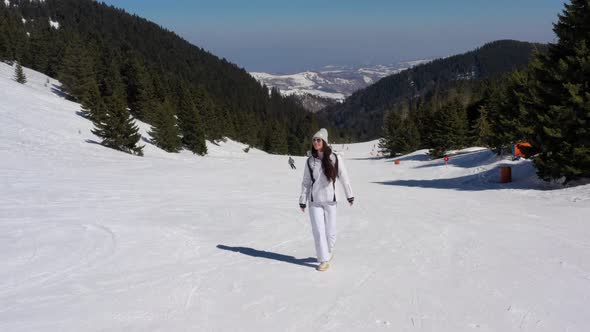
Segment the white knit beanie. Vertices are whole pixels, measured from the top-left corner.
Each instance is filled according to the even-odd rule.
[[[326,129],[325,128],[321,128],[319,131],[314,134],[313,138],[321,138],[327,143],[325,144],[329,144],[328,137],[328,133]]]

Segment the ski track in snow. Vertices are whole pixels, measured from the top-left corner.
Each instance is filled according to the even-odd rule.
[[[99,140],[90,133],[91,123],[76,114],[80,107],[56,95],[52,90],[60,83],[25,68],[29,82],[22,86],[12,80],[13,68],[0,62],[0,294],[0,331],[383,331],[586,331],[590,321],[590,185],[561,189],[536,181],[530,162],[500,160],[485,150],[471,149],[451,158],[448,168],[439,160],[428,161],[422,150],[400,158],[401,164],[370,157],[376,141],[335,147],[346,161],[356,198],[353,208],[341,202],[338,207],[338,241],[331,270],[321,273],[314,271],[314,250],[308,211],[301,213],[297,203],[305,158],[296,157],[297,171],[289,169],[286,156],[272,156],[256,149],[243,153],[245,145],[231,141],[208,145],[210,156],[197,157],[186,151],[170,155],[146,142],[145,158],[130,156],[89,142]],[[498,165],[513,165],[513,184],[497,184]],[[138,123],[146,139],[149,125]]]

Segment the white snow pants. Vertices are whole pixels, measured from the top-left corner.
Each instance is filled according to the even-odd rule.
[[[323,203],[311,203],[309,207],[310,216],[315,245],[318,262],[324,262],[329,260],[336,241],[336,202],[325,202]]]

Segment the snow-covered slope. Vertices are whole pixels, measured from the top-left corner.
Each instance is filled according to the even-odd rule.
[[[343,100],[357,90],[365,87],[377,81],[382,78],[423,63],[429,62],[431,60],[417,60],[388,65],[381,65],[357,67],[333,66],[327,66],[318,71],[307,71],[299,73],[289,74],[284,75],[259,72],[251,72],[251,75],[261,82],[270,87],[278,87],[283,95],[302,95],[309,94],[325,98],[329,98],[339,101]]]
[[[88,121],[75,114],[80,107],[53,93],[44,76],[25,69],[30,83],[20,85],[12,80],[12,68],[0,63],[0,331],[475,331],[587,331],[590,321],[590,185],[559,190],[535,180],[530,161],[501,161],[485,149],[451,157],[448,168],[439,160],[429,161],[423,150],[400,158],[401,164],[374,158],[376,141],[334,147],[347,164],[356,198],[354,206],[339,202],[339,236],[332,268],[323,274],[315,271],[313,240],[307,214],[299,211],[297,202],[305,158],[296,157],[297,171],[290,170],[285,156],[241,152],[243,145],[233,142],[210,146],[211,156],[197,157],[189,153],[168,154],[146,143],[145,157],[135,157],[94,144]],[[506,185],[497,183],[498,165],[512,165],[514,182]]]
[[[0,75],[2,79],[0,87],[6,95],[2,99],[2,108],[6,113],[12,110],[14,119],[23,126],[4,126],[0,135],[1,139],[0,144],[7,144],[16,138],[26,141],[33,141],[40,144],[30,144],[34,149],[43,150],[53,147],[64,145],[64,150],[71,151],[73,144],[84,148],[74,152],[85,154],[105,154],[105,148],[98,145],[89,147],[87,142],[96,143],[101,140],[91,133],[92,123],[79,115],[81,105],[65,100],[60,90],[61,83],[42,74],[27,68],[23,68],[28,81],[25,85],[16,84],[12,79],[14,75],[14,67],[0,61]],[[223,157],[230,156],[242,158],[246,158],[251,155],[267,154],[259,149],[251,148],[248,153],[243,152],[247,145],[227,139],[225,142],[214,143],[207,141],[208,157]],[[183,160],[196,158],[191,152],[185,150],[178,154],[169,154],[150,143],[150,125],[140,121],[136,121],[143,138],[140,144],[145,145],[144,150],[146,157],[164,157],[170,159]],[[31,128],[24,125],[30,119],[48,127]],[[106,153],[119,156],[120,152],[107,150]],[[123,158],[136,159],[132,155]],[[38,138],[34,141],[33,136]]]

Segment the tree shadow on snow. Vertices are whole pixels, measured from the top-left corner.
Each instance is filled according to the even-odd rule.
[[[479,167],[488,165],[493,163],[497,161],[499,157],[493,152],[488,150],[483,150],[485,151],[480,151],[458,155],[451,156],[448,164],[456,167],[467,168]],[[424,168],[428,168],[444,166],[446,165],[442,157],[437,159],[434,159],[431,163],[423,165],[416,166],[415,169]]]
[[[99,142],[91,139],[86,139],[85,142],[91,144],[101,145],[101,146],[103,145]]]
[[[311,263],[317,263],[316,258],[310,257],[302,259],[295,258],[295,257],[266,251],[262,251],[246,247],[231,247],[219,244],[217,248],[221,249],[240,253],[249,256],[269,259],[308,267],[312,268],[316,268],[316,265]]]
[[[55,84],[51,84],[51,92],[58,96],[59,97],[71,100],[71,99],[68,94],[63,91],[61,87]]]
[[[393,158],[394,159],[389,159],[388,161],[392,162],[397,160],[398,161],[402,162],[403,161],[427,161],[431,160],[431,159],[430,155],[426,154],[415,154],[411,155],[406,155]]]
[[[377,156],[375,157],[363,157],[349,158],[347,159],[354,160],[366,161],[369,160],[381,160],[388,159],[385,157],[381,157]]]
[[[431,179],[419,180],[398,180],[379,182],[374,183],[385,185],[426,188],[439,189],[446,189],[462,191],[480,191],[489,190],[518,189],[549,190],[557,189],[560,187],[546,183],[535,178],[534,173],[531,169],[532,165],[528,163],[526,164],[501,164],[491,169],[481,172],[454,178]],[[512,169],[512,182],[508,183],[499,183],[499,166],[510,166]]]

